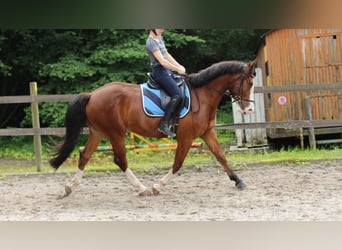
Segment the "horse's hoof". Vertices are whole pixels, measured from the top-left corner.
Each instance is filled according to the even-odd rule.
[[[62,199],[66,197],[72,193],[72,190],[70,186],[66,185],[65,187],[65,191],[64,195],[60,195],[57,197],[57,201],[58,200]]]
[[[154,185],[152,188],[153,195],[155,195],[156,196],[160,194],[160,189],[158,188]]]
[[[72,193],[72,191],[71,187],[67,185],[66,187],[65,185],[65,193],[64,197],[66,197]]]
[[[243,181],[238,182],[236,183],[236,187],[240,190],[242,190],[246,188],[246,186]]]
[[[143,197],[151,195],[151,192],[148,190],[146,189],[144,190],[140,192],[139,191],[139,196],[142,196]]]

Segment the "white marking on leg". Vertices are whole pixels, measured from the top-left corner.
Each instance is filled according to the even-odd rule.
[[[145,191],[146,191],[147,188],[144,185],[143,186],[139,180],[129,168],[127,168],[125,172],[126,175],[129,180],[134,187],[138,187],[139,191],[139,193],[141,193]]]
[[[79,185],[81,182],[84,172],[83,170],[78,169],[78,171],[77,171],[72,179],[70,184],[68,184],[69,187],[73,187]]]
[[[161,178],[158,184],[154,184],[153,187],[156,191],[160,192],[162,188],[166,186],[168,184],[169,184],[172,179],[174,175],[172,172],[172,168],[166,175]]]
[[[65,196],[67,196],[72,192],[73,188],[74,188],[80,184],[84,173],[84,171],[79,169],[78,170],[72,179],[71,182],[66,185],[65,190]]]
[[[73,177],[72,182],[75,184],[73,185],[78,185],[80,184],[84,174],[84,171],[79,169],[78,170],[75,174],[74,179]]]

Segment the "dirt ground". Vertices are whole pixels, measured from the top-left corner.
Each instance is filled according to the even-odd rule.
[[[209,166],[202,169],[190,168],[181,169],[179,173],[159,196],[139,197],[137,191],[132,188],[124,174],[120,172],[98,173],[85,176],[80,186],[69,197],[58,199],[64,192],[64,186],[71,178],[70,174],[65,173],[45,174],[34,174],[23,176],[0,176],[0,221],[7,221],[226,221],[342,221],[342,164],[336,160],[299,164],[292,163],[271,165],[251,165],[242,170],[236,171],[237,175],[246,183],[247,188],[241,191],[237,190],[224,172],[222,166]],[[167,171],[163,170],[156,174],[136,174],[143,184],[151,188]]]

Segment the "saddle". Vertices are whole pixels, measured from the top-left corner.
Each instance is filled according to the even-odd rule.
[[[161,96],[161,105],[164,110],[165,110],[167,106],[171,99],[171,96],[166,93],[166,92],[160,85],[157,81],[152,78],[151,73],[147,73],[148,79],[147,84],[150,88],[160,90]],[[180,103],[179,107],[183,107],[186,88],[186,84],[182,76],[178,75],[172,75],[172,78],[176,81],[177,85],[179,88],[181,93],[182,103]],[[179,110],[175,113],[179,113],[180,109]]]
[[[185,99],[187,92],[189,95],[189,89],[188,91],[187,86],[184,80],[180,75],[176,75],[172,74],[172,78],[176,81],[178,88],[180,89],[182,101],[178,106],[174,115],[172,118],[172,122],[169,129],[175,133],[177,132],[178,124],[178,120],[181,115],[181,113],[184,113],[184,105],[186,102],[187,109],[185,109],[185,114],[183,115],[186,115],[189,110],[190,105],[189,101],[186,97]],[[167,106],[171,100],[171,96],[163,89],[157,81],[152,78],[151,73],[147,73],[148,80],[147,82],[147,86],[152,89],[160,91],[160,104],[162,109],[164,110],[168,107]]]

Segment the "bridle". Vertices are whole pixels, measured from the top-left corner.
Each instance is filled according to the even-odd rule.
[[[234,96],[233,97],[234,100],[232,101],[235,102],[242,103],[244,101],[249,102],[253,102],[254,104],[254,100],[248,99],[242,99],[243,89],[244,80],[247,78],[254,78],[254,75],[250,73],[245,73],[245,72],[239,77],[241,78],[239,90],[238,95]]]
[[[243,90],[243,85],[246,78],[249,77],[254,78],[255,75],[251,73],[249,73],[243,72],[232,84],[241,79],[240,82],[239,90],[237,95],[233,96],[233,103],[236,102],[243,108],[244,105],[243,104],[244,101],[253,103],[256,101],[249,99],[244,99],[242,98]],[[224,91],[214,88],[210,86],[205,86],[209,89],[217,93],[222,96],[224,95],[229,96],[231,96],[231,94],[229,90]]]

